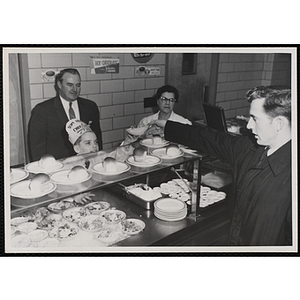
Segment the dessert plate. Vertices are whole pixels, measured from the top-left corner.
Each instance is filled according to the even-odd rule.
[[[149,148],[160,148],[165,146],[169,144],[169,141],[163,140],[162,143],[157,144],[153,144],[153,142],[151,138],[147,139],[144,139],[140,141],[140,144],[143,146],[145,146]]]
[[[119,241],[124,238],[123,234],[119,229],[118,227],[113,227],[109,226],[111,227],[107,227],[102,230],[95,233],[94,236],[95,239],[105,244],[110,245],[111,245]]]
[[[27,247],[29,246],[31,241],[29,237],[26,235],[19,235],[15,237],[11,240],[11,246],[15,248],[15,247],[22,248]]]
[[[144,222],[138,219],[126,219],[119,223],[119,225],[121,230],[124,234],[133,235],[137,234],[142,231],[143,231],[146,226]]]
[[[50,178],[54,183],[62,185],[72,185],[85,182],[86,181],[90,179],[92,175],[88,172],[88,173],[87,177],[83,179],[78,181],[70,180],[68,176],[70,170],[64,170],[66,171],[62,171],[52,174],[50,177]]]
[[[63,163],[58,161],[56,161],[56,165],[55,165],[50,169],[46,169],[42,168],[38,165],[38,161],[36,161],[31,163],[30,163],[25,166],[25,170],[28,172],[36,174],[38,173],[42,173],[49,174],[58,171],[64,167]]]
[[[159,157],[163,159],[171,159],[169,160],[173,159],[183,156],[184,152],[180,149],[179,148],[179,152],[177,155],[171,156],[167,155],[166,151],[168,149],[166,148],[158,148],[160,149],[155,149],[151,151],[151,155],[152,154]]]
[[[86,205],[85,206],[86,209],[92,213],[90,214],[92,214],[96,215],[101,213],[101,212],[106,210],[109,209],[110,205],[108,202],[103,201],[99,201],[97,202],[93,202]]]
[[[146,155],[143,161],[141,162],[139,162],[135,161],[133,156],[130,156],[127,160],[127,162],[131,165],[138,167],[149,167],[154,166],[160,164],[162,160],[159,157],[150,155]]]
[[[49,232],[49,236],[52,238],[55,238],[62,241],[63,240],[68,240],[72,239],[78,234],[79,230],[78,226],[74,224],[66,222],[66,223],[59,225],[59,227],[55,227]]]
[[[29,185],[31,181],[32,180],[26,180],[17,183],[12,186],[11,187],[10,191],[12,196],[25,199],[37,198],[41,197],[50,193],[56,189],[56,184],[52,182],[49,182],[42,186],[42,187],[41,191],[32,191],[29,189]]]
[[[109,210],[107,210],[101,213],[100,216],[106,220],[106,222],[108,225],[117,224],[126,218],[126,214],[122,211],[113,209]]]
[[[10,184],[13,184],[18,182],[28,177],[29,173],[26,171],[22,169],[11,169],[11,175]]]
[[[99,174],[109,176],[113,175],[117,175],[121,174],[130,170],[130,166],[128,164],[121,162],[116,162],[116,171],[114,172],[106,172],[101,161],[101,163],[96,164],[93,168],[94,171]]]
[[[131,127],[126,130],[128,133],[134,136],[140,136],[144,134],[147,130],[149,127],[150,126],[147,126],[143,127]]]
[[[78,226],[83,230],[89,232],[93,232],[102,230],[106,225],[106,223],[105,219],[97,215],[90,215],[80,219],[79,223],[78,221]]]
[[[74,222],[75,223],[79,222],[82,218],[87,216],[91,214],[90,213],[85,207],[75,207],[65,210],[62,214],[63,218],[70,222]]]

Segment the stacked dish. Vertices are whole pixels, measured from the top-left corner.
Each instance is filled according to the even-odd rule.
[[[181,220],[185,218],[187,214],[187,208],[186,203],[182,201],[177,199],[167,198],[157,200],[154,204],[154,215],[158,218],[164,221],[177,221]]]

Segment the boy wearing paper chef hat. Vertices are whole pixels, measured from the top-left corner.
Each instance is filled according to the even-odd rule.
[[[77,154],[84,154],[94,152],[98,152],[99,150],[98,141],[96,135],[88,125],[81,121],[77,119],[70,119],[72,120],[68,121],[65,128],[69,136],[69,141],[73,144],[74,150]]]

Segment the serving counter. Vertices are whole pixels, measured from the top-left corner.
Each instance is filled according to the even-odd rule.
[[[122,247],[169,246],[201,246],[218,245],[226,235],[229,225],[230,211],[227,198],[214,204],[201,208],[201,192],[202,154],[182,150],[182,155],[172,159],[168,158],[160,158],[159,163],[149,166],[138,166],[129,163],[130,154],[124,162],[129,168],[119,174],[106,174],[97,171],[96,167],[103,159],[103,153],[91,154],[60,161],[63,165],[60,172],[69,170],[75,165],[83,161],[88,164],[89,179],[79,184],[55,184],[55,189],[48,194],[36,198],[11,196],[11,219],[26,218],[40,210],[48,211],[49,204],[61,201],[72,201],[76,196],[91,193],[93,202],[101,201],[109,203],[110,209],[124,212],[127,219],[141,220],[145,224],[145,228],[139,233],[132,235],[121,232],[115,240],[105,241],[97,239],[95,232],[80,229],[73,238],[61,239],[56,243],[50,244],[36,242],[24,243],[21,247],[9,246],[10,252],[32,252],[55,251],[59,252],[106,251],[107,247],[118,249]],[[148,205],[144,205],[144,199],[137,201],[128,193],[127,187],[137,184],[144,184],[149,187],[157,187],[174,179],[187,181],[189,186],[189,200],[185,202],[187,209],[187,216],[176,221],[165,221],[155,215],[154,200]],[[13,223],[10,229],[13,229],[12,239],[20,234]],[[31,179],[35,174],[30,173],[23,181]],[[84,204],[73,203],[77,207],[84,207]],[[63,211],[56,217],[63,219]],[[114,226],[119,230],[121,223]],[[37,222],[33,217],[29,222]],[[41,217],[47,218],[48,213]],[[21,232],[21,236],[28,233]],[[29,168],[25,166],[24,172]],[[49,174],[51,179],[53,174]],[[42,229],[38,226],[37,230]]]

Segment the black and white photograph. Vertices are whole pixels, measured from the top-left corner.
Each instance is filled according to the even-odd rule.
[[[68,47],[11,46],[3,48],[3,90],[4,164],[5,254],[12,254],[149,254],[232,253],[294,254],[298,252],[297,127],[297,47],[288,46],[252,47],[121,47]]]

